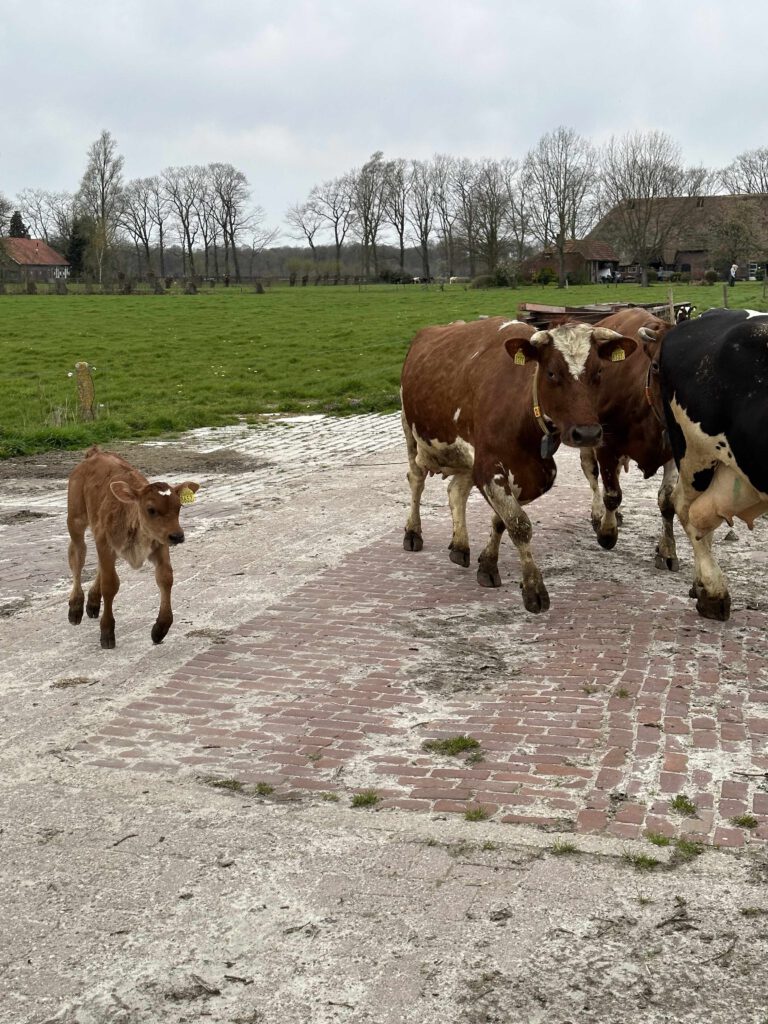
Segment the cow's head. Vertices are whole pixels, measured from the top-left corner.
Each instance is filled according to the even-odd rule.
[[[507,352],[516,363],[534,361],[538,364],[535,382],[541,415],[549,430],[559,433],[563,442],[574,447],[593,447],[602,441],[602,428],[599,421],[596,399],[602,368],[607,363],[625,358],[637,349],[637,342],[612,330],[581,323],[570,323],[534,333],[529,339],[511,338],[505,342]]]
[[[199,489],[199,483],[189,481],[176,485],[170,485],[164,482],[154,482],[137,489],[125,480],[115,480],[109,486],[115,498],[125,504],[134,505],[137,511],[141,528],[151,539],[162,545],[175,545],[184,542],[184,533],[179,522],[180,506],[188,500],[187,496],[190,492],[193,496]]]

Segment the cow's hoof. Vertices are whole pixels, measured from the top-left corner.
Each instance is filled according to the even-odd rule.
[[[477,573],[477,582],[480,586],[488,588],[498,588],[502,585],[500,575],[496,567],[479,567]]]
[[[99,618],[100,610],[100,604],[94,604],[88,603],[86,606],[86,613],[89,618],[94,619]]]
[[[721,597],[711,596],[703,592],[697,597],[696,606],[698,612],[702,617],[718,621],[727,621],[730,616],[730,595],[727,593]]]
[[[534,614],[537,614],[548,611],[550,607],[550,601],[548,593],[543,583],[536,587],[522,588],[523,603],[527,611]]]
[[[77,606],[70,606],[68,612],[68,621],[74,625],[78,625],[81,623],[83,615],[83,605]]]
[[[451,545],[449,549],[449,558],[453,563],[468,569],[470,563],[470,553],[469,549],[463,549],[455,547]]]
[[[678,558],[674,556],[666,557],[661,554],[657,550],[655,557],[655,567],[658,569],[673,572],[678,572],[680,567]],[[692,594],[689,596],[697,596]]]
[[[611,550],[615,547],[618,540],[618,531],[606,534],[598,533],[597,538],[599,545],[606,550]]]
[[[162,643],[168,632],[170,627],[163,624],[155,623],[152,628],[151,633],[152,642],[156,645]]]
[[[420,534],[413,531],[406,530],[403,541],[403,548],[407,551],[421,551],[423,548],[423,540]]]
[[[114,649],[116,645],[114,631],[102,630],[100,636],[100,641],[102,649]]]

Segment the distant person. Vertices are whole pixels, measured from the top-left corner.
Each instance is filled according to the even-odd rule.
[[[732,288],[735,284],[736,280],[736,276],[738,269],[738,265],[734,262],[730,268],[729,275],[729,283]]]

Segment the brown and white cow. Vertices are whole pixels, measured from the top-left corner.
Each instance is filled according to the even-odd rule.
[[[618,537],[618,510],[623,498],[619,478],[622,466],[626,469],[629,461],[636,462],[647,480],[663,466],[663,475],[658,495],[658,503],[663,522],[656,548],[655,563],[657,568],[677,571],[679,567],[673,529],[674,509],[672,494],[677,478],[677,471],[666,434],[660,398],[654,399],[651,387],[652,363],[642,344],[629,358],[617,360],[604,376],[598,399],[598,415],[604,431],[602,443],[599,448],[583,448],[580,453],[582,469],[593,491],[591,519],[600,546],[609,550],[616,545]],[[598,322],[597,326],[611,329],[642,343],[645,333],[660,340],[672,326],[641,307],[620,311]],[[604,485],[601,495],[599,477]]]
[[[528,324],[491,317],[480,321],[427,327],[416,335],[404,363],[401,385],[402,419],[408,452],[411,507],[405,529],[404,548],[415,552],[423,548],[420,502],[427,473],[438,473],[451,478],[448,490],[453,522],[450,558],[459,565],[469,566],[469,544],[465,514],[466,500],[475,485],[494,510],[490,539],[478,559],[477,581],[484,586],[499,587],[498,554],[502,535],[507,529],[517,549],[522,563],[523,605],[533,613],[549,608],[549,596],[531,552],[531,524],[522,507],[551,489],[557,470],[552,456],[560,441],[576,448],[598,445],[603,434],[596,409],[596,394],[602,369],[617,350],[629,356],[637,344],[614,331],[583,324],[564,325],[548,331],[537,331]]]
[[[156,581],[161,595],[160,610],[151,631],[153,643],[161,643],[172,624],[171,593],[173,578],[169,549],[185,540],[179,521],[180,506],[194,499],[199,483],[189,481],[173,486],[163,482],[150,483],[142,474],[121,457],[94,446],[87,451],[84,459],[69,475],[68,490],[69,565],[74,579],[69,599],[69,622],[76,625],[82,621],[84,600],[81,578],[86,553],[85,530],[90,527],[98,552],[98,569],[84,608],[89,618],[98,618],[102,599],[104,603],[100,624],[102,649],[115,648],[115,623],[112,606],[119,587],[119,578],[115,569],[116,557],[122,557],[134,568],[139,568],[148,560],[154,565]]]

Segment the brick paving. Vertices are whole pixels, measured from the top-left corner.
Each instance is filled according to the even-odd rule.
[[[587,487],[572,467],[552,493],[532,507],[534,544],[553,602],[545,617],[525,614],[516,583],[518,566],[510,545],[504,555],[505,586],[493,592],[476,587],[473,570],[462,570],[447,560],[448,512],[425,513],[426,550],[415,555],[402,551],[400,524],[235,629],[230,636],[197,655],[141,699],[129,702],[77,747],[82,761],[107,768],[205,775],[273,786],[277,795],[378,791],[380,806],[437,814],[462,814],[478,806],[503,823],[524,823],[555,831],[603,833],[631,841],[650,831],[733,847],[768,839],[768,658],[765,653],[766,610],[739,606],[727,625],[698,618],[686,596],[691,559],[684,537],[677,540],[686,566],[680,577],[652,571],[648,537],[640,539],[637,558],[627,535],[612,554],[599,551],[589,530]],[[483,759],[446,758],[422,751],[423,741],[469,733],[481,743]],[[476,545],[487,534],[488,516],[481,501],[472,500],[469,525]],[[672,801],[683,793],[695,806],[695,815],[677,812]],[[758,818],[757,828],[736,826],[731,819],[750,813]],[[749,549],[732,556],[748,574]]]

